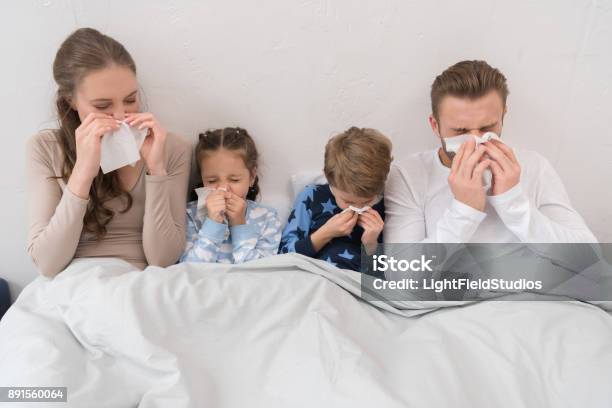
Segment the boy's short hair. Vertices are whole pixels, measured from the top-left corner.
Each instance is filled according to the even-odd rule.
[[[475,99],[485,95],[491,91],[496,91],[500,96],[505,107],[509,92],[505,76],[497,69],[489,65],[486,61],[474,60],[465,60],[457,63],[451,66],[435,78],[431,88],[431,94],[432,114],[436,120],[439,120],[439,110],[440,104],[443,98],[448,95],[463,98]]]
[[[376,129],[352,127],[346,131],[331,138],[326,145],[325,154],[324,173],[330,185],[344,191],[360,197],[372,197],[383,192],[392,159],[392,142]]]

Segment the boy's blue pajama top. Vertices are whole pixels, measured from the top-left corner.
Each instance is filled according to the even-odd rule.
[[[330,218],[342,211],[338,206],[328,184],[308,185],[297,197],[282,234],[279,253],[296,252],[308,256],[324,260],[340,268],[361,271],[361,237],[364,230],[357,224],[350,235],[333,239],[318,252],[314,250],[310,236],[313,233],[326,223]],[[378,212],[384,220],[384,200],[381,200],[371,207]],[[378,243],[382,242],[382,232],[378,238]]]

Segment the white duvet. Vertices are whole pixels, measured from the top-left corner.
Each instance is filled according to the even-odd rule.
[[[205,264],[181,264],[166,268],[150,267],[140,273],[123,261],[111,259],[77,260],[53,281],[39,278],[27,287],[0,323],[0,386],[68,386],[68,404],[43,403],[39,406],[107,407],[467,407],[612,407],[612,318],[609,313],[586,303],[563,301],[490,301],[436,309],[449,304],[417,303],[392,306],[381,302],[374,306],[359,298],[359,274],[336,269],[325,263],[289,253],[239,265]]]

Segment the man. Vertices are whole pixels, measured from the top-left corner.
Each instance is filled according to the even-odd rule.
[[[448,138],[468,134],[481,137],[485,132],[493,132],[501,137],[508,93],[506,79],[503,74],[483,61],[464,61],[451,66],[435,79],[431,89],[432,113],[429,118],[431,128],[440,139],[442,147],[410,156],[392,167],[385,190],[386,215],[384,241],[390,243],[436,242],[467,243],[471,242],[510,243],[597,242],[595,238],[578,213],[573,209],[561,180],[547,160],[536,152],[514,150],[500,141],[492,140],[478,145],[473,137],[462,144],[456,154],[447,149]],[[485,188],[486,172],[492,176],[490,189]]]

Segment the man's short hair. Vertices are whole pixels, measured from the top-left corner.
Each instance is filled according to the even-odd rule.
[[[324,173],[330,185],[344,191],[360,197],[371,197],[382,193],[392,160],[392,143],[388,138],[375,129],[352,127],[346,131],[331,138],[328,142],[325,149],[325,156]]]
[[[439,107],[443,98],[448,95],[463,98],[475,99],[485,95],[491,91],[497,91],[501,98],[505,108],[509,92],[505,76],[498,69],[491,67],[486,61],[473,60],[469,61],[462,61],[453,65],[436,77],[431,87],[431,94],[432,114],[437,121],[439,117]]]

